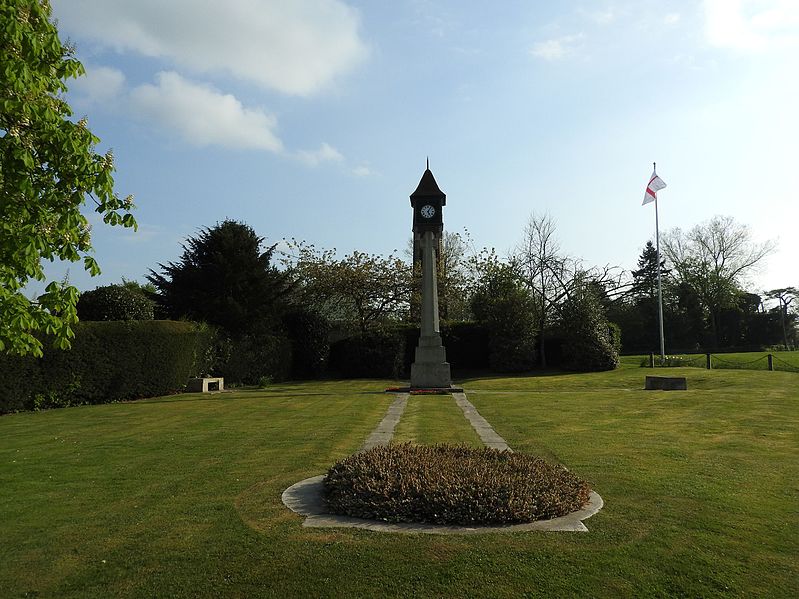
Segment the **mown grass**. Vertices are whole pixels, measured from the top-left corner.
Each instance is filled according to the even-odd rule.
[[[481,440],[450,395],[412,395],[408,399],[405,411],[395,430],[394,441],[399,442],[409,441],[414,443],[427,445],[439,443],[464,444],[474,447],[483,447]]]
[[[763,596],[790,597],[799,586],[798,427],[799,377],[793,373],[673,369],[688,378],[688,392],[643,392],[644,369],[628,368],[609,373],[523,377],[487,377],[463,381],[470,400],[512,447],[558,460],[591,483],[607,502],[604,509],[588,521],[589,534],[564,533],[456,536],[391,535],[346,529],[308,529],[279,502],[282,490],[300,479],[322,473],[335,461],[357,450],[385,413],[393,397],[382,393],[389,381],[301,383],[213,396],[191,395],[0,417],[0,597],[85,597],[222,596],[275,597]]]

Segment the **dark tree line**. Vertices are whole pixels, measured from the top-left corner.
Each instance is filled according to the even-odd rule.
[[[356,251],[339,259],[334,250],[320,250],[304,242],[284,241],[281,252],[244,223],[227,220],[186,239],[180,258],[151,271],[146,289],[129,282],[123,288],[85,293],[79,305],[83,318],[141,318],[141,304],[131,293],[154,303],[155,318],[188,319],[204,322],[217,329],[217,361],[226,378],[252,383],[271,376],[312,376],[325,370],[330,338],[362,337],[387,348],[392,342],[374,341],[400,328],[418,325],[418,298],[415,293],[418,267],[392,254],[386,257]],[[601,370],[615,367],[620,349],[628,353],[654,352],[659,346],[657,314],[657,251],[648,241],[631,272],[611,267],[591,267],[561,251],[550,216],[532,216],[515,251],[503,259],[492,250],[475,251],[466,234],[448,233],[442,240],[438,261],[442,322],[451,325],[468,320],[488,333],[488,365],[498,371],[519,371],[552,366],[577,370]],[[752,245],[744,228],[729,219],[715,219],[686,233],[670,231],[660,265],[667,350],[671,352],[731,347],[746,348],[796,344],[795,288],[788,287],[758,294],[745,291],[745,274],[769,252],[769,246]],[[122,309],[110,310],[115,298],[126,298]]]
[[[795,347],[797,340],[797,315],[789,310],[797,291],[791,287],[758,293],[746,289],[746,275],[773,249],[771,244],[754,244],[749,238],[747,229],[728,218],[717,217],[686,234],[673,230],[666,238],[664,257],[661,263],[661,279],[663,294],[664,333],[667,351],[672,353],[703,350],[740,349],[752,350],[773,346]],[[642,251],[627,290],[607,305],[609,318],[620,325],[625,352],[655,352],[659,346],[657,295],[657,261],[655,248],[650,240]],[[769,306],[767,300],[776,300],[777,304]]]

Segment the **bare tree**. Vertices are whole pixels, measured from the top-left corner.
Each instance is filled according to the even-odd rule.
[[[538,215],[532,213],[524,229],[522,239],[514,251],[513,258],[537,306],[539,337],[539,354],[542,367],[546,367],[545,331],[552,307],[564,296],[564,281],[569,278],[567,271],[568,258],[562,254],[558,240],[555,236],[556,224],[549,214]]]
[[[686,233],[676,227],[662,236],[663,251],[672,268],[676,279],[692,288],[702,304],[711,327],[714,343],[717,343],[718,317],[721,310],[733,306],[745,282],[761,261],[773,252],[776,246],[773,240],[758,244],[752,240],[748,226],[738,223],[730,216],[717,216],[706,222],[699,224]]]
[[[524,229],[522,239],[516,247],[510,259],[519,272],[534,300],[538,317],[539,341],[539,353],[541,365],[546,368],[545,333],[555,314],[559,312],[561,303],[572,296],[580,281],[591,281],[601,290],[612,297],[620,285],[621,270],[610,266],[586,268],[581,259],[570,257],[563,252],[556,237],[556,223],[549,214],[532,214]]]

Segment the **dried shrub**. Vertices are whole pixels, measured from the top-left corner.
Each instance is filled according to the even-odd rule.
[[[324,498],[330,513],[391,522],[420,522],[467,525],[486,524],[512,524],[559,517],[579,509],[588,501],[590,490],[588,484],[559,465],[553,465],[539,457],[488,448],[477,449],[465,446],[442,445],[426,446],[407,443],[380,446],[351,456],[335,464],[328,472],[324,482]]]

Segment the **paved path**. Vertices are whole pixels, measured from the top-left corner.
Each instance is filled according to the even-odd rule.
[[[400,394],[396,394],[396,398],[389,408],[386,414],[375,430],[370,434],[360,451],[365,451],[379,445],[387,445],[393,437],[394,430],[402,415],[406,407],[409,394],[404,393]]]
[[[512,451],[506,442],[479,413],[466,397],[465,393],[453,393],[452,396],[484,444],[488,447],[500,450]],[[364,451],[379,445],[386,445],[391,441],[395,428],[404,412],[409,397],[409,393],[396,394],[396,398],[389,408],[386,414],[375,430],[370,434],[360,451]]]
[[[465,393],[452,393],[453,397],[458,405],[462,410],[466,418],[470,423],[484,444],[488,447],[500,450],[512,451],[504,439],[498,435],[488,422],[482,417],[474,406],[466,397]]]

